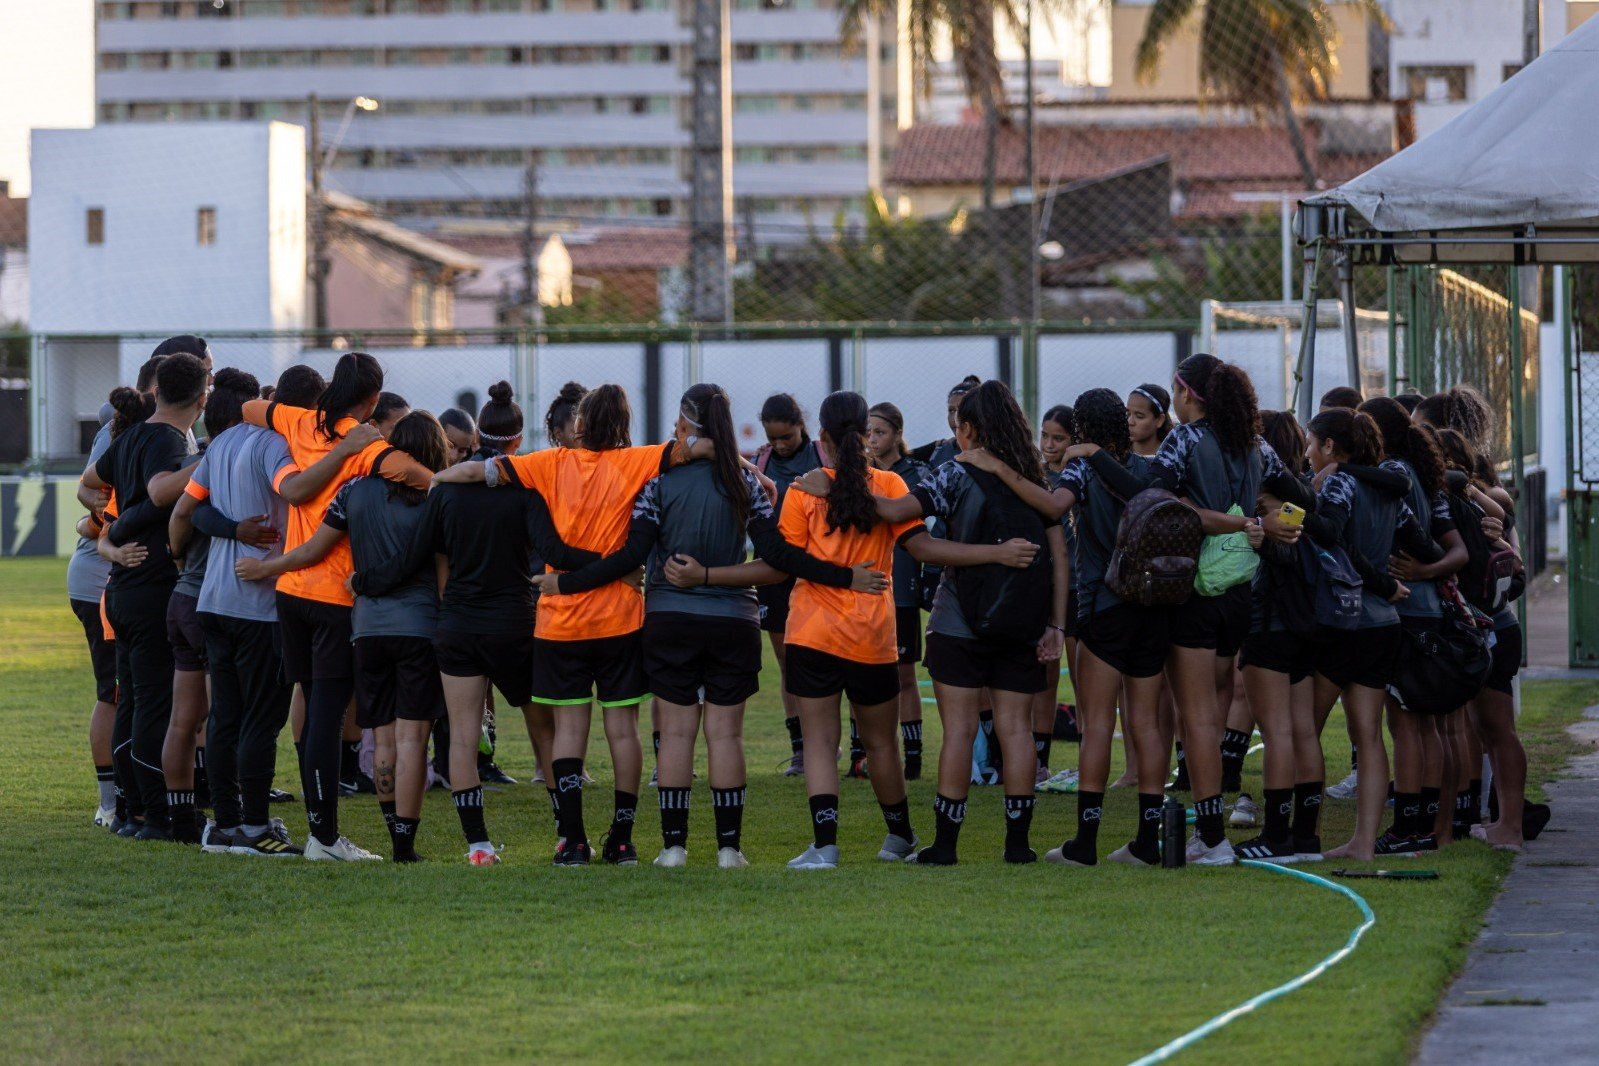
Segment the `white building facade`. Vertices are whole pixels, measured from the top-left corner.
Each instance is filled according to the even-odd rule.
[[[318,95],[326,140],[335,138],[348,101],[359,95],[377,100],[378,110],[354,116],[334,156],[328,186],[375,204],[399,219],[466,215],[505,220],[524,217],[524,170],[538,165],[540,215],[579,223],[688,217],[690,31],[687,0],[195,0],[126,3],[97,2],[97,119],[102,124],[177,120],[306,119],[308,94]],[[837,210],[858,208],[868,187],[868,154],[892,138],[895,114],[892,34],[878,50],[883,77],[868,85],[868,55],[842,49],[834,0],[732,0],[733,177],[738,213],[775,223],[829,222]],[[869,124],[869,90],[888,120]]]

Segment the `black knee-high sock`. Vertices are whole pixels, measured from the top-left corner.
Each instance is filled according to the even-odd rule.
[[[583,760],[575,758],[555,759],[552,766],[555,782],[558,827],[559,835],[571,846],[586,845],[588,841],[584,824],[582,793],[583,787],[582,776]]]
[[[1196,817],[1195,830],[1207,847],[1214,847],[1226,838],[1223,823],[1223,800],[1221,794],[1197,800],[1194,807]]]
[[[1159,834],[1164,794],[1138,793],[1139,818],[1132,850],[1147,862],[1159,861]]]
[[[839,815],[839,797],[833,794],[810,795],[809,804],[813,829],[813,842],[818,847],[836,846]]]
[[[1053,733],[1049,731],[1042,732],[1034,731],[1033,737],[1038,767],[1048,767],[1051,753]]]
[[[208,808],[212,807],[208,776],[206,772],[206,747],[198,744],[195,750],[193,775],[195,799],[195,806],[202,808]]]
[[[911,826],[908,799],[903,799],[894,804],[879,804],[888,832],[909,842],[914,841],[915,835]]]
[[[1096,843],[1103,816],[1104,793],[1079,790],[1078,795],[1076,832],[1078,841],[1092,845]]]
[[[1241,784],[1241,774],[1251,734],[1226,728],[1221,744],[1221,753],[1224,787],[1224,791],[1238,791]]]
[[[1294,807],[1291,830],[1292,837],[1297,841],[1310,841],[1319,837],[1319,821],[1322,803],[1324,782],[1320,781],[1297,783],[1294,787]]]
[[[803,748],[803,741],[801,720],[796,716],[785,718],[785,725],[789,734],[792,754],[797,755],[801,753]]]
[[[1468,792],[1467,825],[1481,824],[1482,818],[1483,781],[1479,778],[1474,778],[1469,781]]]
[[[960,833],[966,811],[967,803],[965,799],[952,799],[940,793],[936,795],[934,803],[935,825],[935,841],[933,847],[936,851],[952,856],[956,853]]]
[[[405,818],[396,816],[390,828],[393,856],[395,862],[415,862],[418,858],[415,848],[415,844],[420,822],[420,818]]]
[[[736,850],[741,847],[741,831],[746,799],[746,790],[744,786],[727,789],[712,789],[713,811],[719,848],[732,848]]]
[[[923,753],[922,742],[922,719],[917,719],[901,723],[902,743],[905,758],[921,758]]]
[[[658,788],[658,800],[660,813],[663,848],[687,846],[688,822],[692,789],[687,787],[663,787]]]
[[[638,799],[636,794],[614,790],[614,813],[609,833],[611,844],[631,843]]]
[[[483,803],[483,791],[480,785],[469,789],[453,791],[452,795],[464,835],[469,844],[489,842],[485,825]]]
[[[552,787],[547,787],[547,791],[556,830],[558,837],[560,834],[560,805],[556,789]]]
[[[397,803],[393,800],[379,800],[380,811],[386,826],[392,830],[392,826],[394,821],[397,816]]]
[[[177,791],[167,790],[166,799],[173,835],[181,841],[193,836],[196,830],[195,821],[195,793],[191,790]]]
[[[1024,795],[1007,795],[1004,799],[1006,822],[1004,856],[1008,862],[1031,862],[1037,858],[1029,846],[1030,829],[1035,805],[1035,795],[1030,792]]]
[[[850,760],[854,762],[865,757],[865,750],[860,737],[857,720],[852,716],[850,720]]]
[[[1279,789],[1264,789],[1264,819],[1263,835],[1270,841],[1285,841],[1290,838],[1292,816],[1295,808],[1293,788]]]
[[[1438,787],[1423,787],[1420,792],[1421,815],[1415,829],[1416,835],[1428,835],[1434,832],[1441,803],[1442,788]]]
[[[1417,826],[1421,820],[1421,800],[1418,792],[1396,792],[1394,798],[1394,816],[1393,831],[1402,836],[1411,836],[1417,832]]]

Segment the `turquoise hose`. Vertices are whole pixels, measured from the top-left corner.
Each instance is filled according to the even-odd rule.
[[[1211,1019],[1134,1062],[1131,1066],[1145,1066],[1166,1061],[1241,1017],[1310,983],[1352,953],[1366,932],[1376,924],[1376,916],[1365,899],[1348,887],[1298,869],[1254,860],[1241,860],[1240,865],[1297,878],[1341,894],[1353,902],[1362,914],[1362,922],[1350,935],[1343,946],[1300,975],[1285,983],[1263,992]]]

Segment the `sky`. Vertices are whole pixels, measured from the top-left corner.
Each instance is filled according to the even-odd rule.
[[[0,180],[10,179],[12,196],[28,195],[28,132],[31,128],[85,127],[93,124],[94,92],[94,33],[92,0],[0,0]]]

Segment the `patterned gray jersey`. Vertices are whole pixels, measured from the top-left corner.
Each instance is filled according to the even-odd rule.
[[[747,530],[756,523],[775,521],[773,506],[754,474],[747,470],[742,472],[749,503],[743,527],[734,522],[734,502],[728,498],[711,460],[697,460],[675,468],[647,482],[635,502],[632,518],[654,524],[659,530],[646,566],[645,613],[685,613],[759,623],[759,610],[754,588],[718,586],[678,588],[665,579],[664,564],[675,553],[685,554],[708,566],[736,565],[745,561]]]
[[[359,477],[344,483],[325,512],[324,523],[348,534],[355,572],[370,569],[403,554],[411,544],[424,517],[424,501],[408,502],[403,498],[407,490],[380,477]],[[434,637],[439,619],[437,580],[433,567],[422,566],[384,596],[357,596],[352,615],[352,637],[357,638],[376,636]]]

